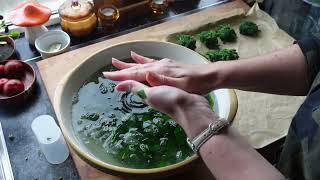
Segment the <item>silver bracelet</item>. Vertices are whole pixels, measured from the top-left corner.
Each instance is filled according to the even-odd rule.
[[[216,135],[220,133],[223,129],[229,126],[229,121],[223,118],[219,118],[221,119],[216,120],[209,124],[208,128],[207,128],[192,140],[191,141],[188,137],[187,140],[187,142],[188,144],[195,153],[199,153],[198,152],[202,145],[214,135]]]

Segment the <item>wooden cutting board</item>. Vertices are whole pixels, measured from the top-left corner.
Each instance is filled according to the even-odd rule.
[[[37,63],[51,102],[53,102],[55,89],[59,81],[72,69],[83,61],[89,56],[100,50],[113,45],[127,41],[136,40],[158,40],[165,41],[167,36],[175,32],[179,32],[186,28],[186,26],[191,26],[202,21],[207,21],[208,17],[218,14],[220,15],[227,12],[238,10],[247,11],[250,7],[240,0],[239,0],[221,5],[217,7],[213,7],[194,14],[182,17],[154,26],[134,32],[118,37],[98,43],[81,48],[76,50],[43,60]],[[71,155],[81,178],[85,180],[121,180],[121,178],[106,174],[92,167],[82,160],[76,153],[71,150]],[[200,162],[190,171],[166,179],[195,179],[208,180],[213,178],[208,170],[202,162]]]

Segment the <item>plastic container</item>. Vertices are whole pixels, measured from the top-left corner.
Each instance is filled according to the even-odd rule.
[[[49,163],[54,164],[59,164],[63,162],[68,158],[69,154],[69,150],[62,134],[60,129],[57,125],[55,121],[52,116],[46,115],[42,115],[34,119],[31,125],[33,132],[35,135],[39,143],[40,148],[45,157]]]

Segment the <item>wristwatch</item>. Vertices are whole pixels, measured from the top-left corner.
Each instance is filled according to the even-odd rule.
[[[187,142],[188,144],[195,153],[198,153],[199,150],[202,145],[214,135],[215,135],[219,134],[222,130],[229,126],[229,121],[223,118],[218,118],[220,119],[216,120],[209,124],[208,128],[207,128],[192,140],[191,141],[188,137],[187,140]]]

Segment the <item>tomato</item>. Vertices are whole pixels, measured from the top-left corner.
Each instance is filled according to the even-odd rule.
[[[3,91],[4,95],[9,96],[13,96],[20,93],[24,91],[24,85],[22,81],[16,79],[12,79],[10,80],[6,83],[4,84]]]
[[[5,74],[4,65],[0,65],[0,78],[5,76]]]
[[[7,78],[0,78],[0,94],[3,90],[3,88],[5,84],[9,81]]]
[[[16,60],[11,60],[7,62],[4,67],[5,73],[8,78],[16,78],[18,79],[23,77],[25,73],[25,71],[23,65],[20,61]]]

